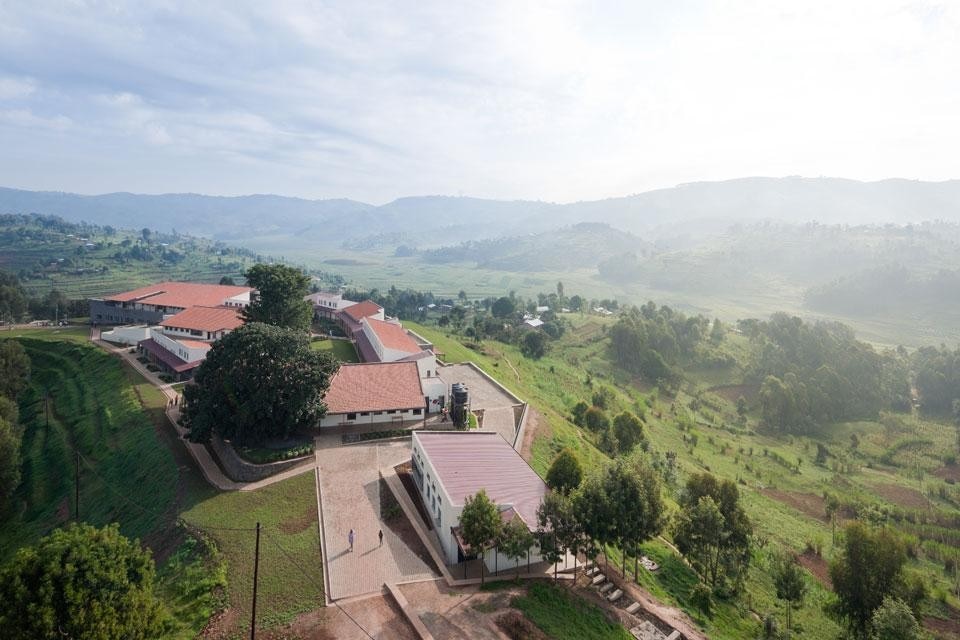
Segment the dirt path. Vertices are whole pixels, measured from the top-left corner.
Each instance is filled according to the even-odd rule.
[[[520,451],[521,456],[526,460],[530,461],[532,454],[532,447],[535,439],[539,434],[549,438],[550,434],[546,432],[549,428],[541,414],[530,405],[528,403],[527,410],[526,424],[524,428],[524,436],[521,444]]]

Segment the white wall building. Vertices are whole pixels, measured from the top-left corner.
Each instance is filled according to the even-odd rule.
[[[431,518],[448,564],[454,564],[467,559],[457,538],[460,514],[468,497],[483,489],[498,506],[504,520],[520,517],[532,533],[537,527],[536,512],[547,492],[547,486],[521,456],[498,433],[478,431],[457,432],[437,431],[414,431],[411,457],[414,476],[424,504]],[[515,562],[492,550],[485,553],[485,564],[489,570],[513,568]],[[530,551],[530,562],[541,562],[539,550],[535,545]]]

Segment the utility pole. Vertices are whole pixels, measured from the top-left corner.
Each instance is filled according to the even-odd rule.
[[[80,516],[80,504],[79,500],[80,492],[80,455],[79,451],[76,451],[75,478],[75,518],[76,522],[79,522]]]
[[[258,576],[259,558],[260,536],[261,524],[257,521],[256,527],[255,560],[253,586],[252,608],[251,621],[251,632],[250,636],[251,640],[255,640],[256,634],[256,612],[257,594]]]

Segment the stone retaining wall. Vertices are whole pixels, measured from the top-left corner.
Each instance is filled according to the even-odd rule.
[[[313,457],[313,453],[292,459],[263,464],[255,464],[243,460],[230,444],[214,433],[209,443],[212,450],[226,475],[235,482],[255,482],[297,466]]]

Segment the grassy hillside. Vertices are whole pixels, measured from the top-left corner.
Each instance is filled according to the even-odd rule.
[[[177,482],[177,469],[173,457],[158,436],[154,412],[164,405],[159,393],[105,352],[85,342],[86,331],[26,334],[16,338],[0,332],[0,339],[18,339],[31,359],[32,373],[29,387],[19,400],[23,427],[23,480],[14,497],[15,510],[0,529],[0,558],[8,558],[14,550],[70,520],[75,513],[74,484],[76,453],[80,454],[80,506],[82,519],[98,526],[119,521],[123,535],[148,539],[170,523]]]
[[[40,296],[55,288],[71,299],[81,299],[129,289],[164,280],[189,280],[203,282],[218,282],[224,275],[241,281],[242,274],[256,259],[252,252],[234,248],[195,237],[118,229],[85,224],[73,224],[51,217],[0,215],[0,268],[18,274],[23,285],[30,295]]]
[[[266,628],[285,622],[298,613],[323,605],[314,480],[308,473],[253,493],[218,492],[209,487],[164,417],[165,397],[134,370],[88,342],[86,328],[0,331],[0,339],[18,340],[24,345],[33,365],[30,385],[20,399],[20,416],[24,428],[22,481],[13,498],[13,507],[0,518],[0,564],[21,546],[27,545],[72,519],[74,512],[74,476],[76,452],[80,451],[80,518],[97,526],[117,521],[125,535],[138,538],[153,550],[158,566],[159,588],[171,617],[165,637],[192,639],[206,626],[212,614],[228,606],[227,613],[217,617],[209,637],[232,637],[248,628],[255,522],[262,521],[259,621]],[[49,412],[45,411],[44,397],[49,398]]]
[[[742,373],[736,368],[725,371],[687,371],[687,381],[675,397],[664,396],[612,366],[603,333],[613,320],[568,315],[574,325],[539,362],[524,358],[515,347],[490,341],[468,348],[455,336],[430,327],[407,323],[416,331],[434,342],[450,361],[474,360],[544,414],[531,450],[531,463],[542,476],[559,448],[571,446],[587,467],[602,463],[607,457],[594,447],[594,435],[579,429],[567,419],[574,402],[588,398],[600,386],[608,386],[615,396],[610,414],[625,408],[644,414],[647,436],[657,453],[676,452],[680,464],[679,483],[668,488],[671,502],[687,473],[704,470],[738,481],[745,506],[764,545],[756,550],[744,596],[740,601],[720,604],[712,619],[699,618],[689,600],[689,590],[697,579],[664,541],[648,542],[643,551],[660,563],[662,570],[654,575],[641,569],[639,579],[652,593],[687,610],[713,639],[755,637],[764,615],[775,612],[782,622],[782,607],[775,599],[771,571],[773,557],[783,549],[802,555],[810,591],[795,619],[807,637],[835,637],[840,628],[823,613],[822,606],[830,597],[829,589],[815,576],[826,576],[826,564],[836,549],[824,507],[823,492],[834,494],[844,503],[843,516],[849,518],[851,509],[876,512],[910,540],[911,557],[907,571],[924,577],[930,589],[926,615],[942,620],[956,617],[960,602],[951,587],[956,578],[945,570],[945,561],[960,554],[960,541],[949,529],[960,517],[960,492],[947,480],[960,478],[957,468],[944,465],[944,454],[955,447],[955,428],[915,416],[890,414],[875,422],[834,425],[811,437],[773,437],[757,432],[756,416],[750,415],[746,425],[738,424],[734,401],[741,394],[754,399],[756,390],[742,385]],[[746,348],[745,339],[729,333],[724,348],[740,356]],[[824,465],[815,465],[816,443],[825,444],[831,453]],[[858,434],[858,448],[851,450],[851,433]],[[612,562],[620,556],[612,549]]]

